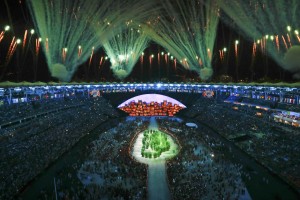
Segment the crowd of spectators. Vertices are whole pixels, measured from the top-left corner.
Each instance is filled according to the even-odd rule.
[[[286,118],[293,120],[295,120],[300,121],[300,117],[298,116],[292,115],[288,115],[281,112],[278,112],[274,113],[275,115]]]
[[[275,122],[272,116],[272,111],[263,110],[259,110],[255,107],[236,105],[228,103],[217,102],[212,99],[201,98],[186,112],[186,116],[193,118],[212,127],[215,130],[223,136],[234,141],[242,150],[246,152],[270,170],[282,177],[300,190],[300,157],[298,153],[300,150],[300,132],[299,128]],[[243,136],[247,136],[245,140],[234,140]],[[255,115],[257,112],[261,112],[260,116]]]
[[[38,116],[36,118],[0,129],[0,181],[0,199],[12,199],[34,178],[93,129],[110,118],[119,117],[117,111],[103,98],[76,97],[72,98],[51,99],[41,102],[0,106],[0,124],[5,124],[33,116]],[[129,150],[135,134],[147,128],[147,123],[141,122],[142,118],[131,118],[134,119],[120,124],[116,127],[100,134],[98,139],[92,142],[86,150],[87,154],[85,162],[75,164],[71,170],[67,169],[56,177],[57,183],[57,193],[61,199],[145,199],[147,195],[147,167],[131,158]],[[226,138],[233,141],[239,147],[269,169],[300,189],[300,158],[298,154],[300,147],[300,129],[288,125],[276,123],[272,118],[272,112],[267,110],[259,110],[254,107],[230,104],[212,99],[200,98],[183,114],[187,117],[206,124]],[[242,170],[242,165],[231,163],[222,156],[227,147],[221,141],[206,134],[197,134],[201,132],[206,132],[210,131],[201,126],[197,129],[190,128],[181,123],[167,119],[159,119],[161,129],[176,136],[183,145],[179,155],[167,163],[167,171],[171,192],[174,199],[236,199],[247,193],[241,178]],[[249,136],[242,140],[236,140],[243,136]],[[46,198],[50,194],[44,193],[42,197]]]
[[[280,102],[276,102],[268,100],[262,99],[247,98],[243,97],[245,98],[241,98],[242,102],[246,103],[257,104],[263,106],[265,106],[270,107],[268,106],[274,107],[278,109],[285,110],[289,111],[300,112],[300,106],[296,104],[292,104],[284,102],[285,101]]]
[[[18,120],[23,119],[27,117],[37,115],[54,110],[59,110],[70,107],[80,105],[81,103],[75,100],[77,98],[60,98],[56,99],[42,99],[44,100],[26,102],[14,104],[9,104],[0,106],[0,125],[12,122]],[[62,103],[63,100],[63,105]]]
[[[226,147],[221,141],[208,135],[209,130],[204,127],[193,128],[187,127],[184,123],[180,123],[176,121],[171,121],[168,119],[160,119],[160,127],[165,131],[175,136],[182,145],[180,153],[172,160],[168,161],[167,170],[170,187],[174,199],[237,199],[247,195],[245,186],[241,178],[242,166],[238,164],[233,164],[224,157],[223,153]]]
[[[145,130],[148,126],[148,121],[142,121],[142,118],[127,118],[127,121],[121,121],[119,125],[104,132],[99,133],[99,138],[88,144],[84,154],[84,161],[76,163],[57,174],[56,179],[56,188],[59,199],[147,199],[147,165],[139,163],[132,158],[130,149],[135,141],[135,135]],[[172,122],[172,118],[164,118],[159,120],[160,129],[177,137],[182,144],[180,154],[168,162],[167,167],[168,180],[173,199],[220,199],[224,198],[235,199],[247,194],[244,183],[241,178],[242,173],[242,165],[231,163],[224,158],[222,153],[227,147],[218,139],[211,137],[207,134],[198,134],[199,130],[207,133],[208,129],[202,130],[187,127],[183,124],[176,121]],[[53,197],[53,190],[52,193],[43,193],[40,197],[44,199]]]
[[[14,116],[10,118],[2,118],[8,120],[22,118],[42,112],[46,112],[50,109],[58,109],[57,112],[50,112],[46,114],[29,121],[5,128],[0,130],[0,180],[0,199],[12,199],[27,183],[33,179],[60,156],[67,151],[93,128],[110,118],[118,115],[115,110],[110,106],[106,100],[102,98],[82,98],[63,99],[57,100],[50,100],[46,102],[42,102],[39,108],[33,108],[33,104],[27,104],[11,106],[1,108],[2,112],[7,112],[7,116]],[[78,105],[71,108],[62,110],[57,108],[65,108],[73,105]]]
[[[88,145],[90,150],[87,150],[87,155],[83,163],[79,163],[74,166],[75,172],[74,174],[63,173],[57,177],[57,189],[60,196],[59,197],[63,199],[146,199],[147,191],[147,166],[137,162],[132,158],[129,151],[134,135],[146,129],[148,123],[143,123],[139,120],[121,122],[119,125],[100,134],[99,138]],[[71,182],[70,188],[65,187]]]

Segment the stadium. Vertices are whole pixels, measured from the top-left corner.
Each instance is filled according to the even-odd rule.
[[[4,0],[0,5],[0,57],[0,199],[189,199],[300,199],[300,120],[299,47],[300,39],[298,35],[299,14],[288,15],[290,8],[300,6],[300,2],[279,0],[275,2],[268,0],[257,1],[223,0],[128,1],[66,0]],[[278,14],[278,25],[270,22]]]

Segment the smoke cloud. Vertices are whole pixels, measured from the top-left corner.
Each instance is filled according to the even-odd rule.
[[[300,79],[300,46],[298,45],[296,46],[292,46],[286,53],[284,57],[284,63],[283,68],[293,73],[294,73],[294,78],[299,79]]]
[[[212,77],[213,72],[212,68],[206,67],[204,69],[203,67],[200,71],[200,78],[203,80],[207,80]]]
[[[65,82],[69,82],[70,81],[72,77],[72,73],[65,68],[67,67],[62,64],[58,63],[57,63],[53,65],[49,68],[51,73],[51,76],[56,78],[60,80],[59,81]]]
[[[125,78],[131,73],[126,71],[126,70],[119,68],[115,68],[111,67],[112,70],[115,76],[116,77],[121,80],[125,79]]]

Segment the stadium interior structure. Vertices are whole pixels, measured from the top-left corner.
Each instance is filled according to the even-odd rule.
[[[298,153],[300,132],[300,91],[299,87],[266,85],[241,85],[166,83],[106,83],[101,84],[78,84],[27,86],[9,86],[0,88],[0,106],[1,114],[0,129],[1,135],[0,139],[2,160],[8,161],[1,163],[1,177],[5,177],[5,172],[10,174],[0,186],[2,198],[17,197],[23,199],[43,198],[58,195],[60,199],[69,196],[82,198],[115,197],[149,199],[159,198],[158,193],[165,199],[198,198],[214,198],[225,197],[245,199],[280,198],[297,199],[299,195],[300,181]],[[142,132],[163,133],[167,136],[153,136],[153,142],[144,143]],[[160,147],[157,141],[160,137],[164,138],[164,143],[172,146]],[[163,153],[153,153],[151,148],[162,149]],[[181,184],[181,180],[193,180],[188,184]],[[208,187],[201,185],[207,180]],[[154,168],[162,171],[153,173]],[[227,183],[231,181],[237,181],[232,185]],[[120,178],[115,179],[116,171]],[[261,187],[257,189],[256,184],[260,183]],[[144,147],[151,153],[145,153]],[[214,188],[220,188],[215,193]],[[131,174],[129,179],[127,173]]]
[[[70,199],[75,200],[105,199],[114,200],[128,199],[171,200],[195,199],[212,200],[257,200],[300,200],[300,22],[300,0],[98,0],[0,0],[0,200]]]

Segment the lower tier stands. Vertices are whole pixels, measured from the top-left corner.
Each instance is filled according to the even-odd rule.
[[[44,115],[39,116],[33,120],[28,121],[6,128],[0,129],[0,160],[5,161],[0,163],[0,199],[11,199],[31,180],[61,155],[69,149],[92,129],[108,119],[118,116],[118,114],[105,99],[101,98],[84,98],[72,99],[71,102],[62,100],[61,102],[45,102],[41,106],[44,110],[38,110],[37,113],[42,112],[46,112],[45,108],[51,109],[53,104],[59,107],[64,107],[72,105],[82,105],[80,106],[74,106],[69,109],[59,110],[56,112],[50,112]],[[34,114],[31,105],[22,105],[22,109],[27,110],[22,117],[25,118]],[[19,107],[15,111],[12,107],[8,112],[12,115],[18,113]]]
[[[255,107],[235,105],[228,103],[218,103],[214,100],[201,98],[184,114],[188,117],[204,123],[210,126],[220,134],[230,140],[234,141],[236,145],[256,159],[259,162],[270,170],[282,177],[300,190],[300,175],[299,170],[300,158],[298,154],[300,150],[300,130],[296,127],[274,121],[273,117],[274,113],[271,111],[258,109]]]

